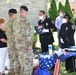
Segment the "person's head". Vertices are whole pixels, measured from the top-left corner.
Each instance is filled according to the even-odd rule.
[[[25,17],[27,16],[28,9],[27,6],[21,6],[20,9],[20,16]]]
[[[0,18],[0,29],[4,30],[3,29],[3,28],[5,24],[6,20],[4,18]]]
[[[64,14],[63,10],[59,10],[59,16],[62,16],[63,18]]]
[[[71,17],[66,13],[63,18],[63,23],[68,23],[71,19]]]
[[[11,19],[16,19],[17,10],[15,9],[9,9],[8,14]]]
[[[39,12],[39,19],[42,20],[46,17],[45,11],[41,10]]]

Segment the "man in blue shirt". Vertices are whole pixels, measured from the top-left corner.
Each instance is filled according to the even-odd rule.
[[[63,25],[63,20],[64,12],[61,10],[59,10],[59,16],[56,18],[55,25],[57,29],[58,33],[58,41],[59,39],[59,33],[62,23]],[[60,45],[60,40],[59,42],[59,47]]]

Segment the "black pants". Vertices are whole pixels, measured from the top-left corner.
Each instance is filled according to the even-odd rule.
[[[67,59],[66,58],[65,64],[66,70],[75,71],[75,57],[71,57]]]
[[[61,47],[61,43],[59,34],[60,32],[59,28],[57,31],[58,31],[58,42],[60,49]]]
[[[50,44],[41,43],[42,54],[44,52],[48,52],[48,45]]]

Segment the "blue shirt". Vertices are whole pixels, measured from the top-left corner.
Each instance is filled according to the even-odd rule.
[[[59,16],[56,18],[55,25],[58,30],[60,30],[61,26],[63,23],[62,21],[63,17]]]

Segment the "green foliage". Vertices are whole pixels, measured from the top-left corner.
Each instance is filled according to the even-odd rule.
[[[64,7],[60,1],[59,3],[58,10],[62,10],[66,13],[70,15],[71,19],[71,22],[74,23],[75,22],[74,15],[70,6],[69,0],[66,0],[65,5]],[[55,21],[55,20],[58,15],[57,6],[56,5],[56,1],[54,0],[50,0],[50,5],[49,12],[49,16],[52,20],[53,18],[54,23]]]
[[[50,0],[50,5],[49,12],[49,16],[55,23],[55,20],[58,15],[57,6],[56,5],[56,1],[54,0]]]
[[[11,3],[13,1],[11,0],[7,0],[7,3]]]
[[[70,6],[69,0],[66,0],[65,5],[65,12],[70,15],[71,18],[71,22],[74,23],[74,15]]]
[[[52,46],[53,50],[58,50],[59,48],[59,46],[54,44]]]
[[[65,66],[65,62],[62,62],[60,65],[60,70],[59,75],[76,75],[76,72],[71,72],[70,74],[67,70],[66,72]]]
[[[58,10],[63,10],[61,11],[65,12],[65,7],[61,4],[63,3],[59,2]]]

